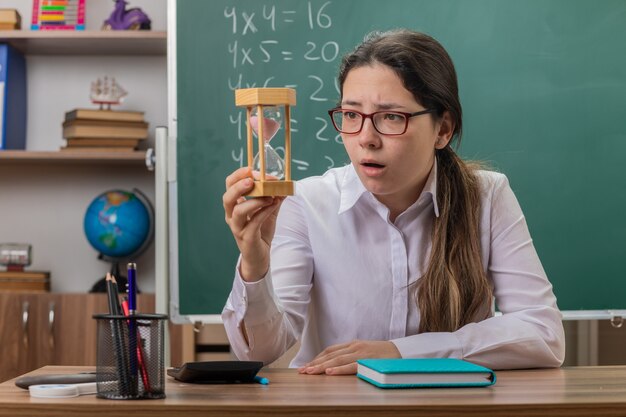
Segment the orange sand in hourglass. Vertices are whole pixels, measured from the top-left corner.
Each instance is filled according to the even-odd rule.
[[[264,118],[263,128],[264,134],[264,138],[268,143],[272,139],[280,128],[280,123],[277,121],[268,118]],[[258,132],[258,116],[251,116],[250,121],[253,131]]]
[[[290,106],[296,105],[296,97],[295,90],[287,88],[252,88],[235,90],[235,106],[246,107],[247,135],[247,153],[248,167],[259,171],[260,177],[254,181],[254,187],[248,196],[282,196],[293,195],[294,187],[291,178],[291,145]],[[285,155],[284,162],[269,143],[280,129],[283,119],[285,123]],[[252,158],[254,147],[252,138],[253,132],[258,138],[258,155]],[[284,106],[284,113],[280,110]]]

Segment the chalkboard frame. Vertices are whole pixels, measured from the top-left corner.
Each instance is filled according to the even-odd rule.
[[[177,226],[178,222],[178,211],[173,206],[178,202],[176,197],[178,192],[176,152],[178,133],[178,99],[176,47],[177,41],[176,9],[178,5],[177,0],[168,0],[168,25],[169,35],[168,66],[170,74],[168,78],[168,87],[170,108],[168,116],[169,139],[166,146],[157,149],[157,153],[162,152],[167,154],[166,158],[168,162],[167,185],[166,189],[169,194],[168,205],[157,212],[157,216],[166,216],[169,224],[169,233],[167,253],[157,254],[157,257],[164,256],[168,257],[169,273],[167,279],[169,283],[169,297],[170,313],[174,321],[179,322],[197,321],[208,322],[220,322],[219,314],[185,314],[181,308],[179,288],[184,285],[179,274],[179,268],[178,247],[179,243]],[[583,308],[576,310],[564,310],[564,318],[573,320],[590,319],[609,319],[626,316],[626,309],[616,308],[587,309]],[[471,155],[484,160],[492,160],[495,153]],[[585,3],[586,0],[568,2],[573,7]],[[525,211],[523,192],[516,191]],[[516,177],[510,178],[514,189],[516,181]],[[530,220],[531,233],[534,225]],[[463,83],[462,74],[458,73],[462,83]],[[487,122],[484,118],[481,122]],[[558,297],[560,292],[556,291]],[[623,224],[618,225],[623,228]]]

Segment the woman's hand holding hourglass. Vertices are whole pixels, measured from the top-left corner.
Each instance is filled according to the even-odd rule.
[[[252,282],[260,280],[269,270],[270,249],[275,230],[277,214],[284,197],[270,197],[244,198],[246,194],[251,191],[254,185],[253,178],[257,177],[258,172],[252,172],[250,168],[244,167],[235,171],[226,178],[226,191],[223,196],[223,204],[225,211],[225,218],[235,239],[241,255],[240,275],[245,281]]]

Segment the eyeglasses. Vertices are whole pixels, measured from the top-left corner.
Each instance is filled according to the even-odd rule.
[[[354,110],[345,110],[340,108],[336,108],[328,111],[330,117],[336,130],[341,133],[348,134],[356,134],[361,132],[365,119],[370,118],[376,131],[381,134],[391,136],[404,134],[408,127],[409,118],[434,112],[434,109],[428,109],[412,113],[392,111],[380,111],[367,114]]]

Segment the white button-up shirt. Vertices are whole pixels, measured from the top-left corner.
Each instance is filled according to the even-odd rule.
[[[496,305],[501,314],[476,323],[471,323],[453,332],[418,333],[420,314],[415,298],[415,283],[425,273],[430,252],[433,220],[438,214],[435,164],[419,198],[392,223],[389,219],[389,210],[364,188],[352,165],[330,170],[322,176],[304,179],[297,183],[295,196],[287,198],[280,209],[275,236],[272,243],[270,272],[258,282],[246,283],[236,271],[233,288],[221,315],[233,350],[239,359],[272,362],[299,340],[302,346],[290,365],[295,368],[309,362],[326,347],[356,339],[393,341],[403,358],[446,357],[459,358],[496,369],[560,366],[564,357],[564,332],[555,297],[535,250],[521,209],[504,175],[480,170],[482,215],[480,224],[483,266],[493,287]],[[240,328],[243,324],[248,337],[247,344]]]

